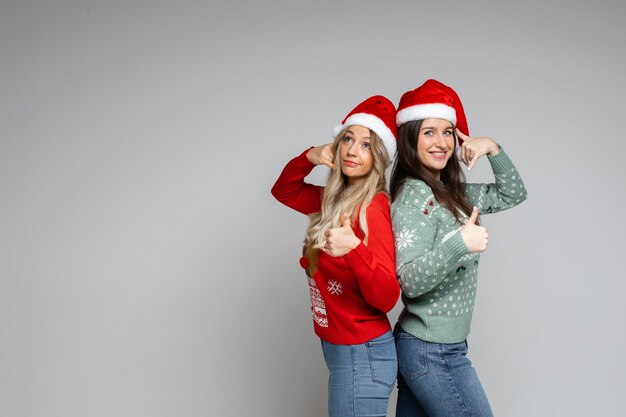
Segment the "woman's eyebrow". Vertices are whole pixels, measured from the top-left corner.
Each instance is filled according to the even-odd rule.
[[[349,133],[353,136],[357,136],[352,131],[348,129],[346,132],[347,135]],[[364,136],[363,139],[370,139],[370,136]]]
[[[420,128],[420,131],[427,129],[435,130],[437,128],[433,126],[424,126]],[[455,129],[454,128],[454,127],[451,126],[443,128],[443,130]]]

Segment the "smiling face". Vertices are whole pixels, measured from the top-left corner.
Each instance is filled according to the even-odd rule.
[[[450,121],[442,119],[431,118],[423,121],[418,134],[417,147],[417,151],[418,157],[423,167],[429,171],[436,179],[440,180],[440,173],[447,163],[454,151],[454,127]]]
[[[359,125],[353,125],[348,127],[339,145],[340,164],[342,172],[348,179],[348,185],[355,185],[365,180],[373,168],[373,158],[370,141],[370,129]]]

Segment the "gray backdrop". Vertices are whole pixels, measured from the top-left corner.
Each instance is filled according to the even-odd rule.
[[[355,104],[371,94],[384,94],[397,103],[400,95],[432,76],[454,87],[463,99],[472,134],[494,136],[514,159],[529,189],[529,199],[514,210],[484,218],[492,239],[481,265],[477,305],[470,339],[470,354],[498,416],[623,416],[626,387],[624,221],[623,123],[626,106],[625,5],[622,1],[416,2],[175,1],[1,0],[0,15],[0,416],[324,416],[327,373],[311,323],[306,280],[297,262],[307,218],[276,203],[268,192],[285,163],[309,146],[329,142],[332,129]],[[481,160],[470,181],[491,180],[488,164]],[[326,173],[319,167],[310,180],[322,182]]]

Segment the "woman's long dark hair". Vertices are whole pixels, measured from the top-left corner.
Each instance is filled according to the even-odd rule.
[[[460,166],[455,151],[440,174],[440,182],[420,163],[417,151],[418,136],[423,120],[405,122],[398,130],[397,151],[397,157],[393,167],[390,182],[390,192],[392,199],[396,199],[407,178],[414,178],[425,182],[431,189],[437,201],[449,210],[457,220],[461,221],[459,210],[470,217],[473,207],[469,201],[465,192],[465,176]],[[456,137],[455,137],[454,145],[456,149]]]

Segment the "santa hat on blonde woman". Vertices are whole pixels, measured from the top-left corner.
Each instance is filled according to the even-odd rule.
[[[469,132],[465,113],[459,97],[453,89],[434,79],[429,79],[425,83],[413,90],[404,93],[401,98],[396,116],[396,123],[398,127],[407,122],[417,120],[421,120],[429,118],[437,118],[449,121],[464,134],[469,136]],[[458,137],[459,147],[463,144],[463,140]]]
[[[396,111],[394,104],[384,96],[376,95],[369,98],[356,106],[344,119],[340,125],[336,126],[333,130],[333,136],[335,139],[341,131],[349,126],[356,125],[360,125],[374,131],[380,138],[384,145],[388,155],[389,163],[393,160],[396,150],[396,136],[397,130],[395,121]]]

